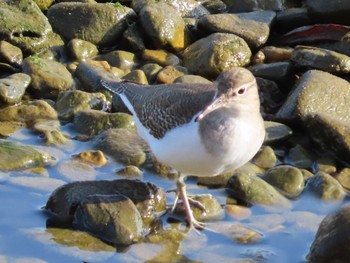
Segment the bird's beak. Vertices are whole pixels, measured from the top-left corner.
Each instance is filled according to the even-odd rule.
[[[224,93],[218,97],[215,98],[200,114],[196,117],[195,122],[200,121],[208,114],[216,109],[221,107],[222,106],[226,104],[225,101],[226,101]]]

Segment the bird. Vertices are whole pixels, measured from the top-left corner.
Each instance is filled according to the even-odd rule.
[[[185,178],[189,176],[215,176],[225,172],[232,171],[248,162],[258,151],[263,143],[265,135],[264,121],[260,112],[260,103],[257,83],[255,77],[248,69],[241,67],[234,67],[222,72],[213,83],[181,83],[146,85],[117,81],[106,78],[101,79],[102,86],[113,93],[118,94],[126,106],[133,115],[138,133],[149,145],[157,160],[175,169],[178,173],[176,195],[172,211],[181,198],[189,226],[198,229],[204,229],[204,224],[195,219],[190,205],[191,199],[187,197]],[[194,201],[193,204],[205,210],[202,206]]]

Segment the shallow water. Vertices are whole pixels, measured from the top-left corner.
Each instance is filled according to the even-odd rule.
[[[46,226],[48,216],[41,210],[51,193],[60,181],[115,179],[120,178],[114,172],[117,168],[122,166],[110,160],[106,166],[90,171],[70,171],[67,165],[64,170],[57,167],[71,160],[71,156],[84,150],[92,150],[90,142],[71,141],[66,145],[58,147],[47,147],[43,145],[39,136],[25,129],[17,131],[8,139],[36,146],[48,152],[56,158],[56,164],[46,168],[46,173],[39,175],[32,174],[28,171],[20,172],[0,173],[0,262],[6,258],[8,263],[23,258],[33,262],[143,262],[152,258],[162,251],[161,245],[141,243],[133,245],[121,252],[111,251],[88,251],[80,249],[73,244],[69,245],[63,245],[55,241],[53,236],[47,231]],[[252,215],[246,219],[237,223],[252,228],[263,234],[263,238],[257,244],[239,244],[231,238],[205,230],[199,234],[193,231],[187,235],[181,246],[179,253],[185,256],[182,262],[186,259],[207,262],[221,261],[226,262],[234,262],[238,259],[250,259],[256,262],[303,262],[322,218],[328,213],[342,205],[338,203],[325,203],[303,192],[300,199],[292,201],[293,206],[291,210],[282,210],[255,206],[251,207]],[[223,189],[208,189],[204,187],[197,186],[195,180],[191,179],[187,182],[189,193],[211,193],[224,205],[227,195]],[[166,190],[176,187],[174,181],[162,178],[145,171],[142,180],[151,182]],[[58,180],[51,182],[26,181],[22,178],[46,177]],[[238,222],[226,214],[225,222]],[[173,201],[173,194],[167,194],[168,204]],[[68,126],[63,128],[64,132],[74,135]],[[171,227],[164,219],[164,228]]]

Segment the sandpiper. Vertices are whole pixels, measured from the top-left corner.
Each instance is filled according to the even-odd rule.
[[[247,162],[257,153],[263,142],[265,134],[264,123],[260,113],[260,104],[256,79],[248,69],[236,67],[221,73],[213,84],[165,84],[144,86],[125,82],[118,82],[111,80],[100,80],[103,86],[114,93],[118,94],[133,115],[140,136],[149,144],[152,151],[158,160],[177,170],[179,174],[177,182],[177,194],[174,206],[181,196],[189,225],[200,228],[204,225],[194,219],[186,192],[184,180],[185,176],[215,176],[224,172],[234,170]]]

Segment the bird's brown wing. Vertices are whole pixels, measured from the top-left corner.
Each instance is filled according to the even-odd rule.
[[[212,100],[215,94],[215,88],[214,84],[169,84],[145,86],[135,84],[118,82],[102,81],[103,86],[115,93],[124,95],[129,101],[143,126],[148,129],[150,133],[156,138],[162,138],[166,132],[180,125],[190,122],[196,114],[205,108]]]

